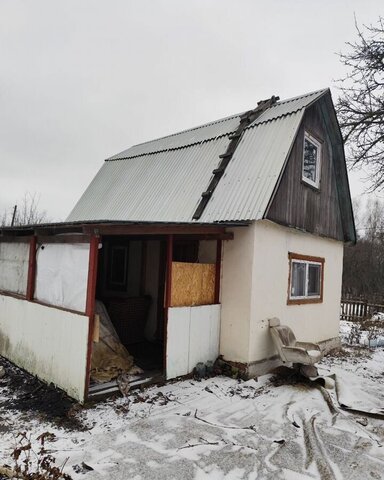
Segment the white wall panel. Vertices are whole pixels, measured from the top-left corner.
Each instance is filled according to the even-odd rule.
[[[81,312],[85,311],[86,303],[89,257],[89,244],[44,244],[38,249],[37,256],[37,270],[36,279],[35,298],[40,301],[50,305],[62,307]]]
[[[188,368],[191,372],[198,362],[215,361],[219,354],[219,334],[220,312],[220,305],[210,305],[206,306],[190,307],[190,331],[189,354],[189,363]]]
[[[190,307],[168,308],[167,336],[166,365],[166,375],[167,379],[187,374],[188,372],[189,346],[190,311]]]
[[[0,243],[0,290],[6,291],[18,294],[25,295],[27,287],[28,268],[29,258],[29,243]]]
[[[219,354],[220,318],[220,305],[206,305],[194,307],[176,307],[168,309],[167,346],[167,378],[173,378],[190,373],[198,362],[215,361]]]
[[[80,401],[84,401],[84,390],[86,378],[86,367],[89,321],[87,316],[64,311],[4,295],[0,295],[0,354],[41,379],[53,383],[61,388],[74,398]]]
[[[282,323],[291,327],[299,341],[319,342],[338,337],[339,333],[340,300],[341,296],[343,251],[343,242],[321,237],[274,224],[267,220],[256,222],[253,227],[255,231],[255,251],[253,259],[253,274],[251,310],[250,314],[249,357],[250,362],[257,361],[270,357],[276,353],[269,330],[268,319],[274,317],[278,317]],[[323,301],[319,303],[311,303],[299,305],[287,305],[289,273],[288,252],[325,258],[324,271]]]

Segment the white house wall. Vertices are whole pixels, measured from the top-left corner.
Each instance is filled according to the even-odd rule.
[[[266,360],[276,354],[268,329],[268,318],[279,317],[281,322],[290,326],[299,340],[318,342],[338,337],[342,274],[343,244],[337,241],[301,232],[291,228],[283,227],[263,219],[247,227],[234,228],[234,240],[224,242],[221,289],[221,323],[220,352],[227,360],[249,364]],[[325,258],[323,302],[299,305],[287,305],[289,267],[288,252]]]
[[[4,356],[29,372],[48,382],[52,382],[77,400],[83,401],[86,375],[86,368],[89,321],[88,317],[4,295],[0,295],[0,354]]]
[[[249,357],[250,310],[251,306],[253,265],[254,247],[254,227],[241,227],[233,229],[234,239],[223,242],[223,256],[221,274],[221,319],[220,352],[227,359],[238,362],[247,362]]]
[[[37,266],[35,296],[36,299],[47,304],[61,307],[85,313],[87,289],[89,257],[89,244],[66,244],[45,244],[40,246],[37,252],[36,258]]]
[[[167,379],[173,378],[191,373],[198,362],[215,361],[219,354],[220,316],[220,305],[205,305],[193,307],[174,307],[168,309],[166,371]]]
[[[0,290],[7,291],[18,294],[25,295],[27,287],[28,268],[29,258],[29,243],[6,243],[0,242],[0,262],[1,266],[0,271]]]
[[[272,317],[278,317],[282,324],[290,325],[299,341],[306,341],[319,342],[338,337],[342,278],[343,246],[342,242],[300,232],[290,228],[279,226],[266,220],[254,223],[253,228],[255,232],[255,248],[253,260],[253,273],[249,344],[249,362],[260,360],[272,356],[275,352],[268,329],[268,319]],[[298,305],[287,305],[289,267],[288,252],[325,258],[324,270],[323,302]]]

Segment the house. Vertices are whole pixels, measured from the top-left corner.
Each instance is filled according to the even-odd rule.
[[[292,328],[299,340],[317,342],[326,350],[337,346],[344,243],[354,243],[356,236],[342,140],[329,89],[325,89],[284,101],[275,97],[259,102],[255,109],[156,140],[134,146],[106,160],[64,223],[1,229],[0,241],[0,353],[25,369],[62,388],[81,402],[100,384],[90,384],[91,371],[104,372],[109,368],[99,359],[97,368],[92,366],[99,354],[102,338],[113,338],[127,354],[124,361],[132,360],[151,376],[162,375],[169,379],[190,373],[198,362],[214,361],[219,354],[251,376],[264,374],[280,363],[268,329],[268,319],[275,316]],[[108,329],[107,320],[114,325],[117,335]],[[108,377],[108,389],[116,381]]]

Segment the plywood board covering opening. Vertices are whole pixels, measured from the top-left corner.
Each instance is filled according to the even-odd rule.
[[[216,264],[207,264],[176,262],[172,262],[172,280],[171,303],[171,307],[206,305],[214,303],[215,295],[215,276]]]

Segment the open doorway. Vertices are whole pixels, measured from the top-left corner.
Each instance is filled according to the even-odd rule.
[[[164,357],[164,303],[166,259],[166,240],[161,237],[113,236],[103,236],[99,252],[96,294],[96,305],[97,321],[100,322],[99,334],[95,340],[92,357],[91,376],[91,387],[105,383],[113,383],[120,374],[129,374],[130,366],[139,367],[134,375],[143,381],[149,378],[157,378],[163,374],[165,362]],[[100,345],[100,341],[109,346],[103,350],[108,354],[103,356],[99,353],[105,345]]]

